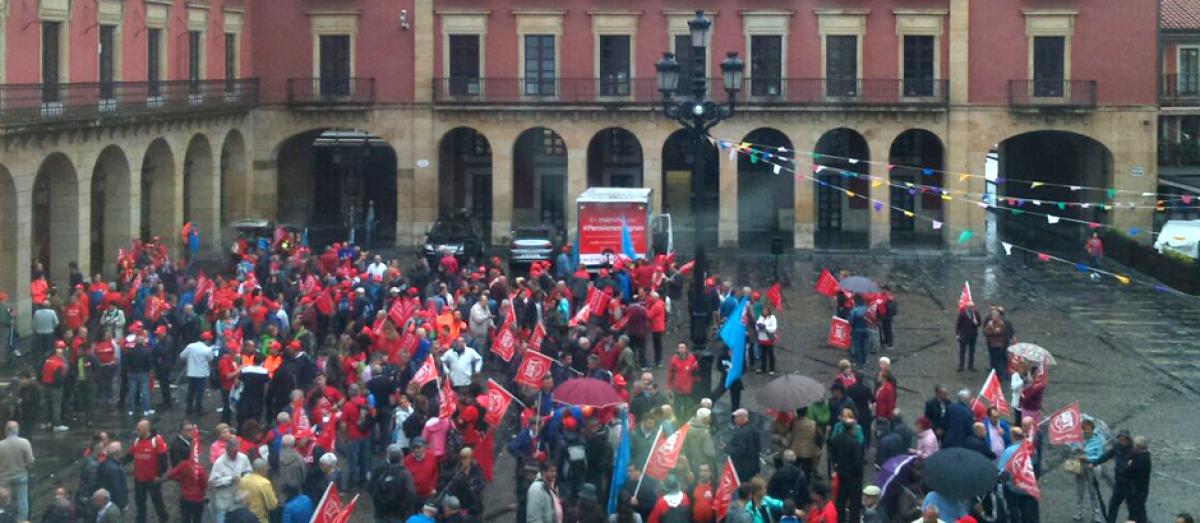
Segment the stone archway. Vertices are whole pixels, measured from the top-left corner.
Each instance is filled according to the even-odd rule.
[[[438,198],[438,216],[444,216],[453,211],[465,209],[478,221],[484,231],[491,231],[492,207],[492,176],[493,156],[490,142],[481,132],[469,127],[460,127],[451,130],[442,137],[439,147]]]
[[[220,211],[220,192],[221,184],[218,173],[213,170],[213,154],[211,144],[204,134],[195,134],[189,142],[184,157],[183,190],[183,217],[179,227],[188,222],[199,228],[204,246],[215,245],[219,233]]]
[[[164,244],[169,246],[177,244],[172,239],[175,231],[181,226],[177,194],[177,184],[174,155],[165,139],[159,138],[150,144],[143,158],[141,173],[141,201],[140,234],[142,239],[158,237],[164,240]]]
[[[870,182],[864,176],[852,176],[848,173],[869,174],[870,151],[866,139],[857,131],[847,128],[837,128],[827,132],[818,140],[814,150],[814,163],[822,167],[814,176],[819,180],[815,184],[816,232],[814,240],[817,247],[868,248],[871,206],[867,199],[859,197],[850,197],[846,191],[862,196],[869,195]]]
[[[64,286],[69,274],[69,264],[79,261],[80,250],[79,243],[81,237],[79,227],[81,203],[76,168],[64,153],[54,153],[46,158],[38,169],[33,189],[33,214],[31,222],[31,259],[40,264],[46,269],[51,280]]]
[[[910,246],[939,247],[943,245],[943,231],[933,229],[933,219],[944,223],[943,201],[940,190],[944,185],[944,147],[937,135],[930,131],[922,129],[909,129],[897,136],[890,146],[889,157],[890,203],[893,208],[890,212],[891,244],[895,246]]]
[[[750,132],[740,141],[751,145],[757,151],[772,154],[770,159],[761,154],[740,154],[738,158],[738,170],[737,179],[739,248],[762,251],[769,250],[773,238],[780,238],[785,250],[790,250],[793,239],[794,217],[794,175],[791,161],[794,157],[792,141],[782,132],[772,128],[760,128]]]
[[[643,187],[643,163],[641,143],[633,133],[621,127],[611,127],[602,130],[595,134],[589,143],[587,161],[587,187]]]
[[[514,143],[513,158],[513,227],[544,224],[561,229],[565,228],[567,184],[567,146],[560,134],[546,127],[535,127],[522,132]]]
[[[232,221],[249,217],[244,215],[248,211],[250,194],[249,177],[249,170],[247,164],[247,149],[244,136],[237,129],[229,131],[221,146],[219,166],[221,220],[219,225],[222,229]],[[215,235],[216,231],[208,231]]]
[[[719,196],[719,158],[716,146],[706,141],[704,146],[708,151],[703,162],[703,171],[696,185],[699,189],[699,194],[693,194],[694,142],[689,130],[681,129],[671,134],[665,141],[662,150],[662,189],[663,213],[671,214],[675,233],[677,252],[688,252],[695,248],[697,217],[702,212],[702,230],[698,232],[701,243],[706,247],[717,247]]]
[[[124,151],[116,145],[110,145],[102,151],[93,167],[90,192],[90,242],[89,251],[91,272],[101,274],[108,278],[114,276],[118,250],[129,247],[134,232],[131,195],[132,187],[131,169]]]
[[[20,301],[17,295],[18,285],[18,209],[17,192],[13,178],[5,166],[0,163],[0,291],[9,294],[13,303]]]

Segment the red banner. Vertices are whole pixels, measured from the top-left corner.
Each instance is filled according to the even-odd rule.
[[[851,329],[848,320],[834,316],[831,321],[828,338],[828,344],[836,348],[843,349],[849,349],[851,342]]]
[[[774,309],[783,311],[784,307],[782,296],[782,287],[780,282],[775,282],[768,290],[766,294]]]
[[[609,301],[610,296],[594,287],[589,290],[587,301],[588,307],[593,314],[604,314],[607,305]]]
[[[611,201],[602,203],[584,203],[579,205],[578,214],[578,244],[579,262],[583,265],[599,265],[607,262],[606,251],[614,256],[622,251],[622,230],[628,226],[635,253],[640,257],[647,255],[648,223],[648,215],[645,203],[639,202],[617,202]]]
[[[532,331],[528,343],[529,348],[530,348],[541,353],[541,347],[546,334],[546,330],[541,322],[539,322]]]
[[[337,516],[332,523],[348,523],[356,507],[356,504],[359,496],[356,494],[352,500],[340,510]]]
[[[828,269],[823,269],[817,281],[815,289],[817,293],[827,297],[832,297],[838,292],[839,288],[838,282]]]
[[[1081,426],[1082,418],[1078,402],[1076,401],[1052,415],[1049,419],[1049,437],[1051,445],[1061,445],[1071,443],[1084,443]]]
[[[965,309],[968,304],[974,304],[969,285],[969,282],[964,282],[963,288],[961,292],[958,304],[958,308],[960,311]]]
[[[1011,415],[1011,409],[1005,398],[999,379],[994,369],[990,373],[979,395],[988,401],[989,406],[997,408],[1002,416],[1007,416]]]
[[[507,362],[511,361],[515,352],[515,337],[511,329],[507,327],[502,327],[496,335],[496,337],[491,347],[492,352],[496,353],[500,358]]]
[[[434,359],[432,355],[428,355],[426,359],[421,365],[413,376],[412,381],[418,384],[418,387],[422,387],[428,383],[437,379],[438,375],[437,367]]]
[[[732,462],[731,458],[727,457],[724,470],[716,493],[712,502],[713,507],[717,514],[717,520],[724,519],[731,504],[734,494],[740,483],[736,470]]]
[[[585,303],[569,321],[569,326],[572,327],[584,324],[586,324],[590,317],[590,306]]]
[[[497,427],[500,423],[506,413],[514,398],[512,394],[490,378],[487,384],[488,387],[487,392],[488,402],[484,419],[487,424],[492,427]]]
[[[678,268],[678,272],[683,275],[688,275],[693,270],[694,266],[694,260],[692,260],[687,262]]]
[[[449,379],[445,379],[442,383],[440,394],[439,417],[446,418],[453,416],[457,409],[457,405],[459,400],[456,392],[454,391]]]
[[[335,482],[330,482],[323,496],[316,507],[312,519],[310,523],[339,523],[341,514],[343,509],[339,494]]]
[[[691,425],[685,423],[681,428],[665,438],[660,435],[646,465],[644,475],[663,481],[676,466],[678,458],[682,450]]]
[[[519,384],[536,389],[541,387],[541,381],[550,371],[553,361],[550,357],[539,352],[535,351],[525,351],[523,359],[514,380]]]
[[[1035,498],[1040,499],[1040,490],[1033,466],[1033,458],[1035,451],[1032,439],[1026,439],[1012,456],[1005,466],[1005,471],[1010,474],[1012,486]]]
[[[303,405],[304,401],[303,399],[296,399],[292,405],[292,419],[297,431],[311,428],[311,424]]]

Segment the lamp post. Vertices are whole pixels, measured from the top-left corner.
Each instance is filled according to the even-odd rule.
[[[680,64],[673,53],[664,53],[663,58],[656,63],[658,89],[662,93],[663,114],[689,131],[693,158],[691,183],[695,252],[692,283],[689,294],[690,334],[692,349],[699,359],[700,386],[703,391],[711,390],[711,371],[714,355],[707,345],[707,336],[712,310],[704,298],[705,293],[704,282],[707,272],[706,258],[703,243],[704,218],[702,193],[705,188],[701,181],[706,171],[707,153],[709,149],[708,132],[711,128],[734,114],[736,94],[740,91],[744,77],[744,64],[736,52],[729,52],[721,65],[723,86],[728,96],[727,104],[720,104],[707,97],[708,82],[705,50],[711,23],[699,9],[695,17],[688,22],[691,48],[688,63]],[[686,71],[691,86],[679,86],[681,66]],[[678,90],[681,97],[673,97]]]

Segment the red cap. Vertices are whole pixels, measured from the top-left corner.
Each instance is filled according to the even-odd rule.
[[[308,296],[305,296],[300,299],[300,303],[303,305],[311,304],[312,302],[312,298]]]
[[[8,298],[8,294],[4,292],[0,292],[0,301],[7,301]]]
[[[167,329],[165,326],[161,325],[155,329],[155,333],[158,335],[164,335],[167,333]]]
[[[461,418],[465,421],[470,422],[474,422],[478,420],[479,416],[478,409],[474,406],[468,406],[462,411]]]
[[[705,282],[707,287],[715,287],[716,285],[716,280],[713,278],[707,278]]]
[[[762,297],[761,296],[760,292],[756,291],[752,291],[751,295],[751,299],[752,301],[756,301],[760,299]]]
[[[143,331],[143,325],[141,321],[134,321],[129,327],[129,331],[135,333]]]
[[[417,288],[415,287],[409,287],[406,293],[410,296],[417,296],[419,292]]]
[[[288,343],[287,347],[289,348],[296,349],[300,349],[301,347],[301,343],[297,340],[292,340],[292,341]]]
[[[201,340],[206,341],[211,341],[213,338],[213,334],[209,331],[203,331],[200,336]]]
[[[600,269],[598,275],[599,273],[599,277],[604,278],[608,277],[610,272],[606,269]]]
[[[373,331],[370,327],[364,326],[360,333],[361,334],[369,335],[373,335]]]
[[[55,347],[65,349],[67,346],[64,340],[57,340],[55,343]]]
[[[562,247],[562,252],[565,253],[569,253],[571,248],[569,245],[567,246]]]
[[[565,429],[570,430],[575,430],[578,425],[577,420],[572,416],[565,416],[563,419],[563,425]]]
[[[282,344],[278,341],[276,340],[272,340],[269,345],[270,352],[271,351],[277,351],[281,349],[282,348]]]

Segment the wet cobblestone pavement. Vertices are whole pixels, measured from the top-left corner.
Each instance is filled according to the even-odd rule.
[[[1050,383],[1045,396],[1046,414],[1078,399],[1084,411],[1108,422],[1114,431],[1125,428],[1149,437],[1154,466],[1148,509],[1152,521],[1166,522],[1179,511],[1200,512],[1200,422],[1195,405],[1200,396],[1200,299],[1183,298],[1109,280],[1096,283],[1066,264],[1024,263],[1019,257],[980,258],[858,254],[820,254],[798,258],[782,258],[779,272],[785,283],[786,309],[780,313],[779,371],[805,374],[827,384],[844,352],[825,346],[831,307],[811,289],[821,268],[843,269],[892,285],[900,310],[895,322],[896,349],[888,353],[899,383],[899,405],[911,425],[938,383],[978,390],[986,376],[986,347],[976,353],[978,372],[955,372],[957,348],[954,338],[955,307],[963,281],[969,280],[980,310],[992,304],[1004,305],[1021,341],[1037,343],[1051,351],[1060,363],[1050,370]],[[91,432],[76,422],[65,435],[38,430],[29,435],[37,457],[30,491],[33,517],[40,518],[55,484],[63,482],[74,490],[78,456]],[[1042,522],[1069,522],[1075,511],[1074,481],[1059,467],[1067,452],[1046,444],[1043,457]],[[721,255],[714,263],[723,279],[765,290],[775,273],[774,257]],[[511,521],[513,460],[505,454],[497,460],[496,482],[486,489],[487,521]],[[98,408],[96,425],[128,441],[134,424],[121,413]],[[174,437],[183,409],[156,414],[156,424],[169,437]],[[768,375],[746,374],[745,406],[758,407],[752,390],[770,380]],[[212,413],[199,420],[207,443],[218,416]],[[364,495],[354,521],[371,521],[370,504]],[[668,347],[686,336],[686,328],[672,328],[664,342]],[[176,513],[177,486],[167,486],[168,506]],[[718,404],[718,413],[728,413],[728,397]],[[218,400],[210,391],[207,404],[211,409]]]

